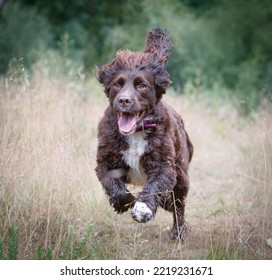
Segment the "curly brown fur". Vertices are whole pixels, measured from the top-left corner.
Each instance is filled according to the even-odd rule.
[[[110,103],[98,127],[98,144],[96,173],[109,199],[110,203],[119,214],[131,209],[132,218],[139,222],[146,222],[153,218],[159,205],[167,210],[173,212],[174,223],[172,233],[172,237],[176,239],[182,239],[186,230],[184,219],[185,200],[189,187],[188,170],[193,151],[193,147],[184,126],[182,118],[171,107],[164,103],[161,99],[171,81],[165,66],[170,54],[171,44],[168,32],[162,29],[154,29],[149,34],[144,52],[118,51],[115,59],[97,70],[97,78],[103,86]],[[128,183],[143,185],[142,191],[136,197],[131,194],[126,187]]]

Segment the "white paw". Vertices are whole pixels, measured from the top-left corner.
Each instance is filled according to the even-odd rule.
[[[153,213],[151,209],[143,202],[137,201],[133,207],[131,211],[132,217],[135,220],[139,222],[144,223],[152,219],[153,215]]]

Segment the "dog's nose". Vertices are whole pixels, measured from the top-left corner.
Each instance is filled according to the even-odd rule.
[[[130,96],[127,94],[122,94],[124,95],[120,95],[118,98],[118,103],[122,106],[127,106],[131,104],[132,103],[132,99],[131,96]]]

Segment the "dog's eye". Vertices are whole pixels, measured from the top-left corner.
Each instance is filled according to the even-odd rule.
[[[113,84],[114,89],[118,90],[121,89],[121,84],[117,82]]]
[[[148,86],[142,83],[141,83],[137,85],[137,88],[140,90],[145,90],[147,87]]]

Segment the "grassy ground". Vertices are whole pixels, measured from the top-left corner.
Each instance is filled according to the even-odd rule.
[[[186,217],[191,233],[183,244],[173,241],[169,237],[172,220],[171,214],[159,209],[154,220],[146,224],[138,224],[132,220],[129,213],[118,215],[113,212],[94,173],[96,149],[97,124],[102,115],[107,102],[101,88],[96,81],[87,79],[79,72],[72,77],[59,75],[52,76],[47,69],[38,65],[31,80],[22,74],[1,79],[0,90],[1,95],[0,104],[0,259],[179,259],[272,259],[272,203],[272,116],[265,107],[249,119],[244,119],[229,105],[212,105],[199,99],[195,95],[179,97],[170,92],[165,96],[165,100],[173,106],[183,117],[195,148],[195,152],[190,171],[191,187],[187,201]]]

